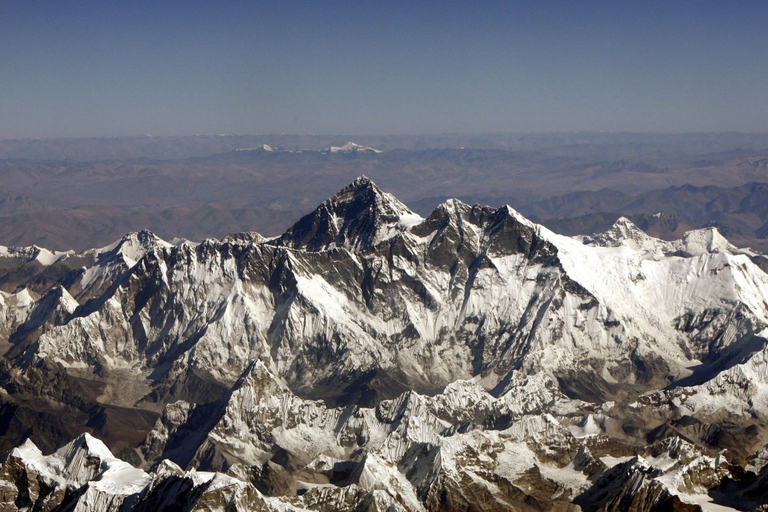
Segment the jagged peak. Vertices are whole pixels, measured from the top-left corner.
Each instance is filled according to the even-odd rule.
[[[472,210],[479,207],[479,205],[472,206],[456,198],[450,198],[439,204],[435,208],[426,219],[426,224],[425,228],[432,230],[447,223],[456,223],[470,218]],[[480,208],[486,213],[485,217],[489,216],[494,210],[488,206]]]
[[[619,240],[635,240],[652,238],[639,228],[635,223],[625,216],[620,216],[608,231],[612,234]]]
[[[451,198],[446,200],[437,206],[429,218],[433,218],[436,215],[441,217],[447,214],[451,219],[464,218],[468,218],[473,213],[478,213],[476,220],[481,223],[493,217],[497,218],[504,217],[511,218],[519,223],[531,228],[535,228],[539,226],[531,221],[519,212],[509,205],[505,205],[499,208],[494,208],[477,204],[471,205],[456,198]]]
[[[311,213],[303,217],[280,237],[271,243],[311,251],[318,251],[342,247],[354,251],[367,250],[379,243],[409,229],[423,220],[391,194],[384,192],[369,178],[363,175],[326,200]]]
[[[353,195],[364,191],[372,191],[378,195],[383,193],[379,187],[368,177],[365,175],[360,175],[348,185],[343,188],[338,192],[323,202],[325,203],[335,201],[343,200],[355,196]]]
[[[242,373],[241,379],[255,376],[262,377],[267,377],[276,380],[276,378],[263,361],[259,360],[255,360],[250,363]]]
[[[129,243],[136,243],[148,248],[154,245],[170,246],[171,244],[162,239],[153,232],[147,229],[143,229],[138,231],[128,233],[122,237],[118,243],[118,247]]]
[[[611,229],[625,229],[640,230],[629,218],[624,216],[620,216],[613,224]]]
[[[125,496],[137,493],[151,482],[151,477],[143,471],[115,457],[102,441],[85,432],[50,455],[45,455],[29,440],[12,451],[9,455],[18,458],[27,468],[32,468],[38,481],[50,486],[66,486],[68,490],[79,488],[87,484],[100,492],[105,492],[111,495],[121,495]]]
[[[689,231],[684,234],[680,241],[682,246],[681,249],[687,253],[696,255],[706,253],[733,252],[738,249],[728,241],[720,232],[716,227],[712,226]]]
[[[680,239],[673,241],[666,241],[650,236],[642,230],[626,217],[622,216],[618,218],[610,228],[604,232],[588,236],[576,237],[586,245],[605,247],[627,247],[642,253],[644,257],[657,258],[668,256],[681,256],[685,257],[719,253],[755,255],[750,249],[740,249],[733,245],[720,233],[716,227],[710,226],[685,232]]]
[[[471,206],[457,198],[449,198],[439,205],[438,207],[451,208],[469,208]]]
[[[405,392],[393,399],[380,402],[376,408],[377,417],[382,421],[386,423],[393,423],[403,418],[412,416],[414,414],[424,415],[427,411],[425,397],[412,390]]]
[[[255,231],[247,231],[245,232],[231,233],[226,235],[221,241],[223,243],[228,243],[246,245],[257,245],[265,242],[268,238]]]
[[[118,461],[104,443],[85,432],[55,452],[49,459],[52,463],[54,459],[60,459],[62,466],[56,470],[63,477],[74,482],[78,485],[82,485],[107,469],[108,463]],[[54,462],[54,467],[58,465]]]
[[[38,300],[34,303],[32,313],[29,319],[31,325],[41,326],[48,322],[53,322],[55,323],[63,321],[66,316],[74,312],[77,308],[80,305],[63,285],[57,285],[52,287]]]
[[[424,222],[413,228],[413,234],[424,239],[430,240],[431,246],[439,246],[444,243],[459,244],[464,248],[473,247],[475,251],[483,251],[487,250],[496,255],[525,253],[532,260],[543,261],[557,252],[556,245],[552,242],[554,234],[542,226],[531,221],[509,205],[494,208],[477,204],[471,206],[457,199],[449,199],[437,206]]]
[[[172,248],[174,245],[162,239],[151,231],[145,229],[139,231],[127,233],[122,238],[110,245],[100,249],[85,252],[93,252],[98,259],[109,258],[116,256],[121,257],[128,266],[132,267],[147,253],[157,248]]]
[[[627,217],[621,215],[613,224],[609,229],[601,233],[580,237],[581,241],[586,245],[602,247],[626,247],[637,251],[650,258],[657,258],[674,251],[670,243],[653,237],[649,235],[642,230]]]
[[[665,454],[672,459],[684,459],[688,462],[701,455],[701,451],[697,449],[695,445],[682,438],[678,435],[674,435],[657,442],[650,446],[650,454],[655,457]]]
[[[185,474],[184,470],[177,464],[169,459],[162,459],[153,472],[159,477],[183,477]]]
[[[350,202],[359,202],[364,206],[375,209],[381,214],[389,216],[400,216],[407,213],[414,214],[409,208],[392,194],[382,191],[375,183],[375,182],[365,175],[359,175],[355,180],[335,194],[323,202],[320,207],[324,206],[330,210],[339,210],[339,207]]]
[[[73,313],[79,305],[78,301],[73,297],[65,287],[61,285],[58,285],[51,289],[55,290],[58,295],[58,302],[57,306],[63,309],[67,313]]]
[[[44,266],[49,266],[76,253],[72,250],[64,251],[51,250],[35,245],[23,247],[11,246],[0,246],[0,257],[21,258],[30,261],[35,261]]]
[[[531,221],[514,208],[507,204],[499,209],[518,222],[528,227],[534,228],[538,225]]]
[[[627,242],[641,242],[652,238],[639,228],[627,217],[621,215],[613,224],[609,229],[602,233],[593,235],[593,239],[598,245],[609,246],[627,245]]]
[[[12,450],[9,455],[20,459],[23,461],[31,461],[38,460],[43,457],[41,450],[37,446],[29,437],[23,443]]]
[[[472,209],[472,206],[456,198],[449,198],[443,202],[438,205],[435,209],[437,211],[443,211],[453,215],[460,214],[464,212],[467,212]]]
[[[69,467],[78,457],[80,452],[84,452],[86,456],[97,457],[100,459],[114,459],[115,457],[105,444],[100,440],[87,433],[83,433],[54,453],[59,456],[66,462]]]
[[[92,249],[86,252],[93,251],[100,254],[107,253],[117,253],[124,246],[131,244],[146,245],[150,245],[156,240],[161,240],[154,233],[148,230],[141,230],[127,233],[114,242],[106,246],[96,249]]]

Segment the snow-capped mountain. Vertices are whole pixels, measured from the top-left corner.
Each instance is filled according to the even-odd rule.
[[[254,148],[242,148],[235,150],[238,152],[245,152],[266,153],[272,153],[276,151],[271,145],[263,144],[259,146]]]
[[[710,503],[731,506],[724,494],[745,496],[743,502],[757,507],[766,467],[747,471],[745,462],[768,443],[766,349],[768,337],[768,276],[752,262],[755,252],[734,247],[713,228],[692,231],[674,243],[651,238],[623,217],[606,233],[570,238],[532,223],[510,207],[493,208],[448,200],[424,219],[362,176],[274,239],[249,233],[218,240],[165,242],[150,232],[131,233],[110,246],[81,253],[53,253],[37,248],[0,250],[0,342],[5,354],[0,372],[4,448],[10,449],[3,479],[31,511],[50,498],[20,498],[31,467],[45,482],[54,507],[106,510],[157,506],[155,488],[190,508],[219,488],[234,507],[270,510],[374,509],[437,510],[523,509],[652,510]],[[49,452],[72,439],[96,453],[87,473],[69,470],[65,448],[45,457],[26,437]],[[83,430],[99,435],[126,463],[119,460]],[[130,479],[126,488],[114,483],[110,470]]]
[[[374,154],[383,152],[381,150],[366,146],[361,145],[351,141],[349,141],[341,146],[331,146],[322,151],[328,153],[370,153]]]

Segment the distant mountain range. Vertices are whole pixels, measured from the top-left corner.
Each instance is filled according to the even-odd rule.
[[[245,148],[256,148],[266,144],[274,148],[317,151],[334,146],[339,147],[350,141],[381,150],[473,149],[534,152],[542,152],[553,156],[602,160],[633,159],[653,157],[693,157],[697,155],[717,154],[721,157],[735,158],[757,152],[768,152],[768,134],[728,132],[669,134],[665,133],[601,132],[563,132],[559,133],[500,133],[396,135],[384,136],[346,134],[326,135],[295,134],[162,136],[66,138],[0,140],[0,159],[64,160],[77,161],[143,159],[167,160],[209,156]]]
[[[426,216],[437,204],[454,197],[471,204],[508,204],[538,222],[569,235],[605,230],[620,216],[626,216],[656,236],[672,239],[691,229],[714,225],[738,244],[768,251],[764,190],[768,179],[768,144],[756,135],[720,134],[662,136],[629,134],[555,134],[534,136],[512,136],[412,138],[374,138],[373,143],[346,142],[346,138],[282,136],[250,137],[204,137],[22,141],[0,141],[0,155],[10,156],[25,147],[55,154],[55,148],[69,148],[79,158],[101,155],[101,160],[0,159],[0,244],[25,246],[34,244],[64,250],[106,245],[126,232],[149,229],[166,238],[181,237],[197,241],[252,229],[268,235],[280,235],[296,218],[333,193],[336,186],[365,173],[407,201],[416,212]],[[154,145],[168,149],[165,159],[138,157]],[[468,145],[416,150],[428,142]],[[116,146],[124,149],[121,159],[105,158]],[[412,149],[392,149],[399,141]],[[472,142],[487,149],[471,148]]]

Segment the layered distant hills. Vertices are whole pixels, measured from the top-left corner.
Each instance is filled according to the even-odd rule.
[[[416,212],[426,216],[437,204],[454,197],[470,204],[509,204],[536,221],[568,235],[606,230],[621,215],[656,236],[671,240],[692,229],[713,225],[739,245],[768,250],[768,215],[765,210],[768,175],[768,136],[741,134],[688,134],[678,135],[585,133],[579,134],[401,136],[356,138],[284,135],[195,137],[149,137],[114,139],[67,139],[0,141],[0,242],[9,245],[38,245],[61,250],[102,246],[130,231],[149,229],[166,238],[181,237],[196,241],[251,229],[270,236],[282,233],[293,220],[330,195],[338,185],[365,173],[408,203]]]

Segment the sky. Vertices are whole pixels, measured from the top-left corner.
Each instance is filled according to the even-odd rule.
[[[276,133],[381,134],[584,131],[695,132],[731,131],[768,133],[768,1],[732,1],[450,1],[236,1],[0,0],[0,138]]]

